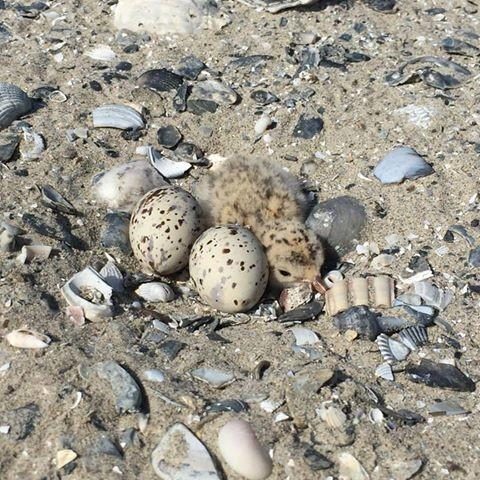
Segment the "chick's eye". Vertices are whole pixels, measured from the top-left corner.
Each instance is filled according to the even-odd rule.
[[[291,276],[290,272],[289,272],[285,270],[279,270],[279,273],[283,276],[287,277]]]

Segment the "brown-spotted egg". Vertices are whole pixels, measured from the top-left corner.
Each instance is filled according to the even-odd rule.
[[[168,185],[150,191],[140,200],[133,211],[130,223],[129,234],[133,252],[146,272],[167,275],[183,269],[188,263],[190,249],[202,230],[202,223],[200,219],[200,207],[194,198],[187,192],[180,188]]]
[[[247,229],[234,225],[212,227],[201,235],[194,244],[190,256],[189,265],[190,275],[201,298],[211,306],[223,312],[234,313],[248,310],[258,302],[264,293],[268,279],[268,262],[263,247],[253,233]]]

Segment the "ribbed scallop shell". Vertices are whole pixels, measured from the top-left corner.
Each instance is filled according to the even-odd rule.
[[[16,119],[29,112],[32,108],[32,102],[25,92],[18,87],[12,84],[0,82],[0,128],[6,128]]]
[[[93,126],[96,128],[115,128],[124,130],[131,129],[135,130],[138,129],[143,129],[145,125],[142,115],[133,108],[125,105],[108,104],[97,108],[92,112],[93,118]]]

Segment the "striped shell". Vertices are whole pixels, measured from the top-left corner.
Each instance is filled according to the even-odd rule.
[[[145,124],[142,115],[132,107],[124,105],[119,105],[112,104],[106,105],[97,108],[92,112],[93,120],[93,126],[96,128],[100,128],[104,127],[109,128],[115,128],[124,130],[131,129],[135,130],[144,128]]]
[[[25,92],[15,85],[0,82],[0,128],[6,128],[16,119],[29,112],[32,108],[32,102]]]

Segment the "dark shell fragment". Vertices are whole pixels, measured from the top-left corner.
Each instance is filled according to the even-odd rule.
[[[123,212],[113,212],[105,214],[104,225],[101,233],[100,240],[101,245],[105,248],[119,248],[122,252],[127,254],[131,252],[131,247],[129,239],[129,228],[130,214]]]
[[[324,123],[320,117],[309,117],[303,113],[299,119],[294,129],[293,136],[297,138],[308,139],[313,139],[316,135],[322,131]]]
[[[183,78],[180,76],[164,68],[159,69],[155,69],[144,72],[137,80],[137,85],[151,89],[160,92],[166,92],[172,90],[177,90],[183,82]]]
[[[176,127],[172,125],[167,125],[167,126],[159,128],[157,132],[157,139],[159,144],[164,147],[171,149],[175,147],[182,139],[182,135],[180,131]]]
[[[365,306],[354,306],[345,311],[338,314],[333,317],[333,322],[336,328],[343,332],[347,330],[353,330],[358,333],[360,337],[367,338],[372,341],[381,333],[381,331],[377,321],[377,315]]]
[[[309,303],[301,306],[282,314],[278,318],[279,323],[293,322],[301,322],[315,319],[321,312],[323,308],[323,304],[317,301],[313,301]]]
[[[428,386],[438,388],[443,388],[458,391],[472,392],[475,391],[475,383],[455,366],[449,364],[437,363],[427,359],[423,359],[419,365],[408,364],[405,370],[409,379],[416,383],[422,383]]]

